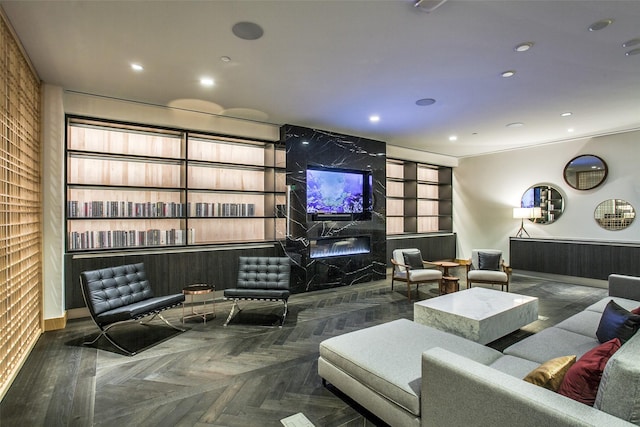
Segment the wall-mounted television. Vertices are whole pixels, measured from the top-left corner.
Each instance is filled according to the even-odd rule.
[[[314,220],[366,220],[371,219],[371,213],[373,205],[373,179],[371,171],[367,171],[316,166],[308,166],[306,173],[307,214],[311,215]]]

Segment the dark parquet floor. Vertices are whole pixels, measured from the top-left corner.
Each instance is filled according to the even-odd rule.
[[[145,349],[133,357],[121,355],[102,338],[94,347],[83,346],[82,341],[96,336],[98,330],[89,319],[70,321],[64,330],[48,332],[42,336],[0,405],[0,426],[261,426],[282,426],[280,419],[302,412],[315,426],[367,426],[382,425],[378,420],[331,386],[324,387],[317,373],[318,345],[323,339],[399,318],[413,319],[413,306],[407,301],[405,285],[399,283],[393,292],[387,280],[294,296],[290,300],[290,312],[283,328],[273,327],[282,308],[281,304],[255,302],[247,305],[228,327],[222,326],[231,306],[227,301],[216,302],[217,317],[204,324],[195,320],[187,322],[188,332],[177,333],[163,326],[126,325],[117,329],[117,334],[132,347]],[[499,349],[568,317],[606,295],[606,289],[586,287],[515,275],[510,291],[539,297],[539,320],[489,345]],[[422,286],[420,290],[420,299],[438,296],[434,286]],[[173,309],[165,316],[176,323],[180,323],[181,309]]]

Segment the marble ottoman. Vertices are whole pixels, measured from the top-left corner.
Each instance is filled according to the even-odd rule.
[[[472,340],[481,344],[487,344],[516,330],[538,319],[538,298],[479,287],[476,287],[414,303],[414,321],[429,326]]]

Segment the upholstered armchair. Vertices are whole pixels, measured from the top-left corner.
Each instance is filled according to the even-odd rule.
[[[425,283],[437,283],[439,287],[442,283],[442,279],[443,275],[436,265],[423,260],[420,250],[416,248],[408,249],[394,249],[391,261],[393,266],[391,287],[393,291],[394,281],[398,281],[407,283],[407,293],[409,301],[411,301],[411,285],[416,284],[416,297],[417,299],[419,284]]]
[[[494,285],[500,285],[502,290],[509,291],[509,284],[511,272],[511,268],[504,263],[501,250],[489,249],[473,249],[471,258],[467,264],[467,288],[471,288],[473,283],[489,284]]]

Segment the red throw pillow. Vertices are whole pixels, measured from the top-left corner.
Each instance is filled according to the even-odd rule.
[[[593,406],[603,371],[610,357],[620,348],[621,344],[619,338],[614,338],[585,353],[576,363],[569,368],[558,391],[558,393],[588,405]]]
[[[638,307],[632,310],[631,311],[632,314],[640,315],[640,307]]]

